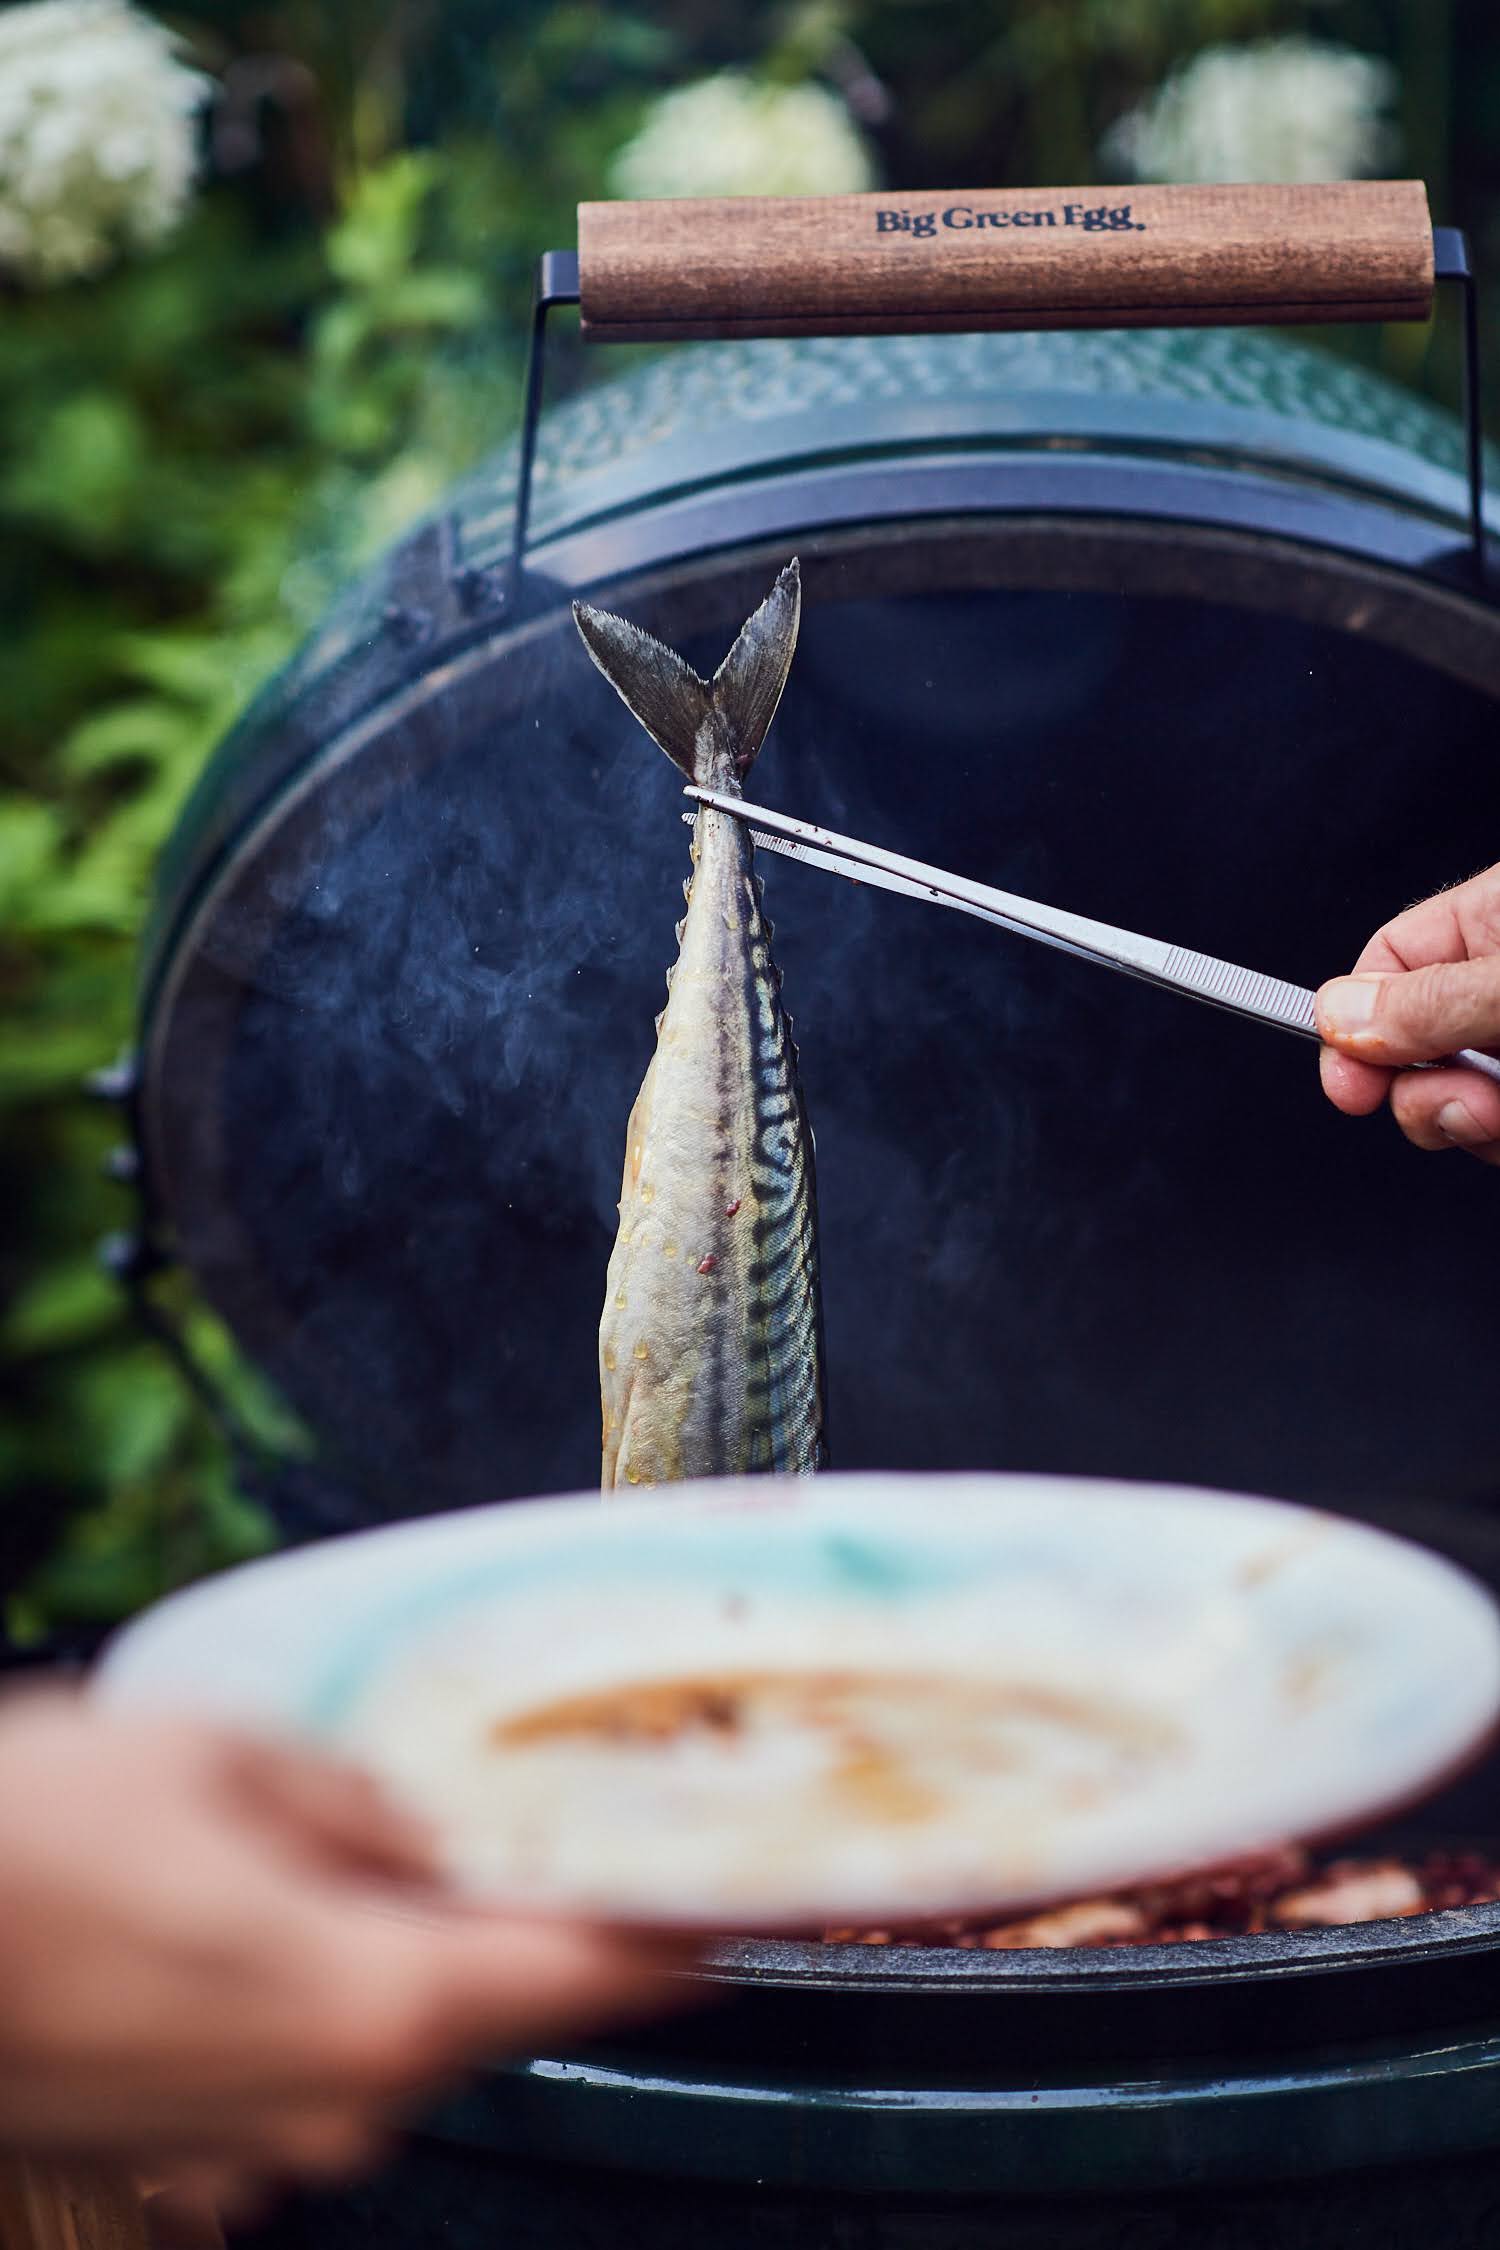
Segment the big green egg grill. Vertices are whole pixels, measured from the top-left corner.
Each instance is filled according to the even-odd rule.
[[[126,1114],[139,1216],[111,1256],[150,1320],[163,1261],[177,1259],[314,1433],[317,1461],[254,1471],[291,1536],[597,1479],[596,1333],[627,1114],[648,1055],[688,852],[678,783],[586,662],[569,611],[577,596],[629,614],[710,671],[782,562],[801,556],[805,607],[799,656],[756,780],[768,802],[997,884],[1311,985],[1347,966],[1380,920],[1500,852],[1500,625],[1484,535],[1470,287],[1462,237],[1436,230],[1431,265],[1461,286],[1470,348],[1469,430],[1348,360],[1240,326],[1172,327],[1169,304],[1126,306],[1127,326],[1059,328],[981,303],[947,333],[726,334],[659,352],[544,412],[557,310],[589,288],[571,251],[543,260],[524,428],[344,598],[210,761],[161,866],[142,962],[138,1052],[104,1082]],[[772,864],[766,883],[817,1143],[835,1465],[1092,1471],[1266,1491],[1355,1511],[1446,1547],[1500,1585],[1490,1204],[1474,1167],[1420,1161],[1384,1122],[1350,1123],[1322,1103],[1306,1048],[954,918]],[[659,2032],[499,2071],[425,2127],[398,2169],[368,2190],[285,2216],[282,2240],[855,2249],[1300,2244],[1488,2243],[1500,2185],[1500,1906],[1351,1930],[1061,1955],[729,1944],[709,1972],[714,2005]],[[1392,1834],[1397,1847],[1496,1832],[1490,1767]]]

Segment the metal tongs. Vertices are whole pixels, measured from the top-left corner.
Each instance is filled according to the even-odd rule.
[[[991,887],[724,794],[690,785],[685,795],[750,826],[756,845],[857,881],[954,909],[1065,952],[1212,1005],[1317,1041],[1314,991],[1210,956],[1149,938]],[[1500,1059],[1479,1050],[1465,1049],[1442,1060],[1468,1067],[1500,1083]]]

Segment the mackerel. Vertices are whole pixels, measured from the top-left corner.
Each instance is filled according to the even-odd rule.
[[[748,829],[720,812],[699,810],[678,951],[652,1057],[629,1120],[616,1243],[610,1260],[600,1335],[604,1489],[751,1473],[813,1473],[827,1464],[813,1147]],[[709,682],[678,655],[629,622],[578,603],[573,615],[594,662],[662,750],[693,783],[738,795],[778,706],[797,640],[801,573],[792,560]]]

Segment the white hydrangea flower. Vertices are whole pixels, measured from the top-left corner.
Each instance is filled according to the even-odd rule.
[[[612,168],[611,185],[617,194],[630,198],[857,193],[875,184],[869,153],[843,102],[831,90],[813,83],[785,86],[760,82],[744,72],[727,70],[667,93],[653,104],[636,135],[619,151]]]
[[[1106,160],[1138,178],[1188,182],[1316,182],[1352,178],[1384,170],[1396,154],[1396,133],[1382,115],[1396,88],[1396,73],[1388,63],[1344,47],[1299,36],[1237,46],[1221,45],[1205,49],[1170,76],[1154,95],[1117,122],[1104,142]]]
[[[57,283],[98,270],[120,247],[143,247],[158,241],[173,227],[187,201],[196,165],[196,113],[212,82],[179,61],[176,36],[122,0],[31,0],[0,10],[0,269],[34,283]]]

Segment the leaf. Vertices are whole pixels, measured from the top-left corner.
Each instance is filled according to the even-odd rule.
[[[142,466],[145,439],[140,420],[129,400],[108,389],[80,391],[43,411],[19,445],[14,466],[0,484],[0,501],[11,511],[51,529],[85,554],[108,553],[127,530]]]
[[[61,815],[53,806],[17,797],[0,798],[0,928],[26,927],[45,886],[57,867],[65,827]]]
[[[101,821],[82,849],[60,867],[49,884],[36,895],[28,923],[34,933],[114,932],[131,937],[137,931],[157,847],[167,824],[166,806],[158,807],[146,793],[125,802],[113,815]]]
[[[177,702],[154,696],[110,704],[81,721],[58,744],[54,762],[58,773],[78,781],[131,764],[172,764],[188,749],[199,750],[202,733],[201,721]]]
[[[355,186],[346,213],[327,239],[326,251],[330,271],[347,286],[369,288],[392,279],[410,263],[416,251],[425,205],[442,170],[439,158],[431,151],[406,151],[365,172]]]
[[[445,328],[457,330],[476,325],[488,315],[488,297],[478,278],[458,269],[429,268],[405,274],[382,291],[376,303],[381,324],[385,328]]]
[[[259,1442],[281,1454],[307,1458],[313,1452],[313,1441],[304,1426],[268,1380],[246,1358],[221,1320],[201,1304],[191,1303],[180,1312],[185,1340],[195,1359],[221,1388],[241,1421]]]
[[[15,1647],[22,1650],[34,1647],[46,1639],[48,1621],[45,1608],[30,1594],[15,1593],[6,1597],[0,1612],[0,1619],[6,1636]]]
[[[76,1516],[55,1553],[26,1587],[22,1617],[61,1617],[109,1622],[195,1578],[266,1552],[274,1543],[274,1529],[263,1509],[234,1489],[222,1453],[205,1454],[200,1447],[183,1453],[166,1473],[151,1482],[135,1480],[122,1483],[105,1502]]]
[[[80,1088],[85,1075],[114,1060],[125,1042],[131,1018],[132,949],[116,940],[90,939],[85,945],[38,948],[33,987],[17,994],[0,1017],[0,1104],[61,1099],[61,1107],[48,1122],[59,1160],[36,1180],[31,1203],[54,1200],[59,1211],[70,1209],[94,1190],[92,1152],[82,1158],[88,1168],[81,1178],[75,1169],[65,1194],[59,1193],[69,1170],[63,1121],[78,1116]]]
[[[79,1407],[94,1454],[107,1481],[125,1485],[163,1468],[195,1420],[193,1403],[176,1371],[155,1346],[144,1344],[101,1361],[92,1371],[87,1386],[80,1386]]]
[[[276,1527],[264,1507],[237,1490],[226,1470],[221,1473],[208,1473],[202,1480],[200,1495],[205,1545],[214,1567],[221,1567],[255,1558],[273,1550],[277,1542]]]
[[[148,1606],[169,1591],[147,1554],[128,1551],[95,1555],[71,1553],[65,1547],[31,1584],[32,1614],[49,1614],[80,1623],[110,1624]]]
[[[225,642],[212,633],[180,631],[137,631],[120,633],[112,649],[122,670],[183,702],[216,705],[224,698]]]
[[[313,328],[313,353],[321,381],[347,380],[360,353],[372,332],[374,316],[365,300],[339,300],[326,307],[319,316]]]
[[[0,1348],[19,1355],[51,1353],[85,1343],[121,1324],[122,1300],[118,1287],[101,1268],[95,1257],[73,1259],[42,1273],[14,1299],[0,1329]]]

